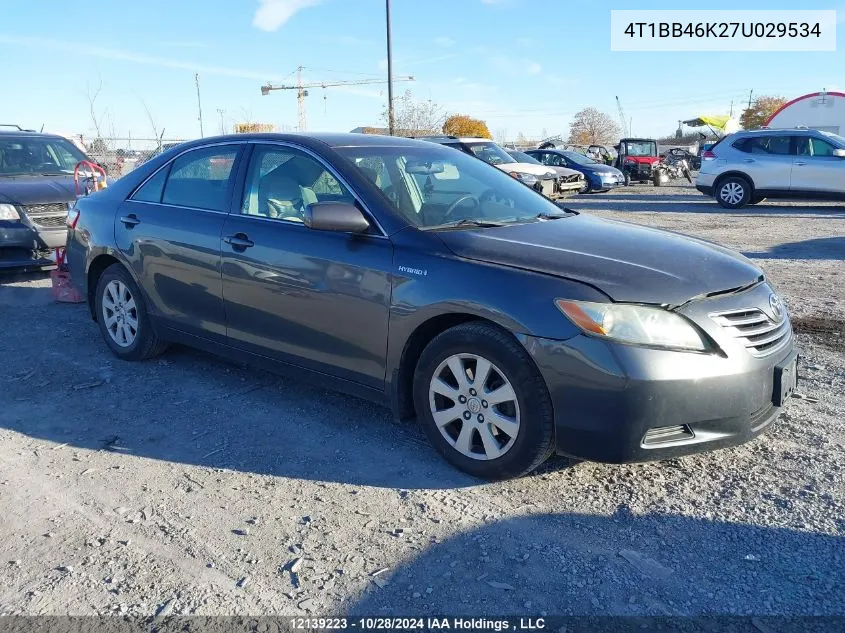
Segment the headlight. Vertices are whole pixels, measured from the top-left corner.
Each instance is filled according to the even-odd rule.
[[[652,346],[683,350],[706,351],[709,347],[695,326],[683,317],[666,309],[626,304],[597,303],[559,299],[555,302],[558,308],[578,327],[587,334],[630,344]]]
[[[615,173],[611,172],[602,172],[600,175],[601,179],[606,180],[616,179],[617,175]]]
[[[521,172],[510,172],[511,176],[519,180],[523,183],[529,186],[533,186],[538,182],[538,178],[532,174],[525,173]]]
[[[13,205],[9,204],[0,204],[0,220],[16,220],[21,218],[17,210]]]

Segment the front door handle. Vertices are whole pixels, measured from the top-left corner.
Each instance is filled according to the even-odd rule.
[[[795,164],[793,165],[798,166],[804,166],[808,163],[805,162],[797,161],[793,163]]]
[[[746,159],[745,158],[743,162],[748,163],[752,163],[756,160],[749,158]]]
[[[246,234],[242,233],[238,233],[223,238],[223,241],[228,244],[237,249],[245,249],[254,246],[254,242],[250,240]]]
[[[127,216],[121,217],[120,220],[127,228],[131,228],[139,224],[140,220],[134,214],[130,214]]]

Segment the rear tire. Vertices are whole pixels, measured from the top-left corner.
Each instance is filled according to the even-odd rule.
[[[715,191],[715,196],[717,201],[723,208],[732,209],[738,209],[748,204],[752,197],[752,187],[750,182],[746,178],[739,176],[730,176],[719,181]]]
[[[95,310],[98,325],[104,340],[113,354],[119,358],[130,361],[146,360],[161,354],[167,347],[167,343],[157,336],[152,326],[143,295],[127,270],[120,264],[113,264],[102,273],[97,284],[95,298]]]
[[[525,349],[507,332],[487,323],[471,322],[446,330],[431,341],[421,355],[415,371],[413,388],[415,409],[423,429],[431,442],[444,458],[460,470],[484,479],[502,479],[521,476],[535,469],[551,455],[554,449],[554,420],[552,404],[545,382]]]

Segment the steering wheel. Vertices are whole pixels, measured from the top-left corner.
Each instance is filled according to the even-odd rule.
[[[481,206],[480,198],[468,194],[460,197],[454,202],[450,205],[444,214],[444,218],[449,218],[453,211],[464,202],[469,201],[473,201],[473,208],[477,208]]]

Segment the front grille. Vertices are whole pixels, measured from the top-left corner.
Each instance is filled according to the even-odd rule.
[[[47,228],[53,228],[66,226],[66,216],[38,216],[30,218],[36,225]]]
[[[28,205],[24,206],[24,211],[29,218],[35,225],[46,228],[56,228],[65,226],[68,209],[68,203],[50,203],[44,204]]]
[[[790,340],[792,332],[789,320],[785,315],[778,321],[774,320],[761,310],[756,308],[748,308],[739,310],[735,310],[709,314],[710,318],[725,329],[729,335],[740,341],[753,356],[762,357],[778,351]]]
[[[27,205],[23,207],[27,215],[59,215],[66,214],[68,209],[68,203],[51,203],[47,204],[43,204]]]

